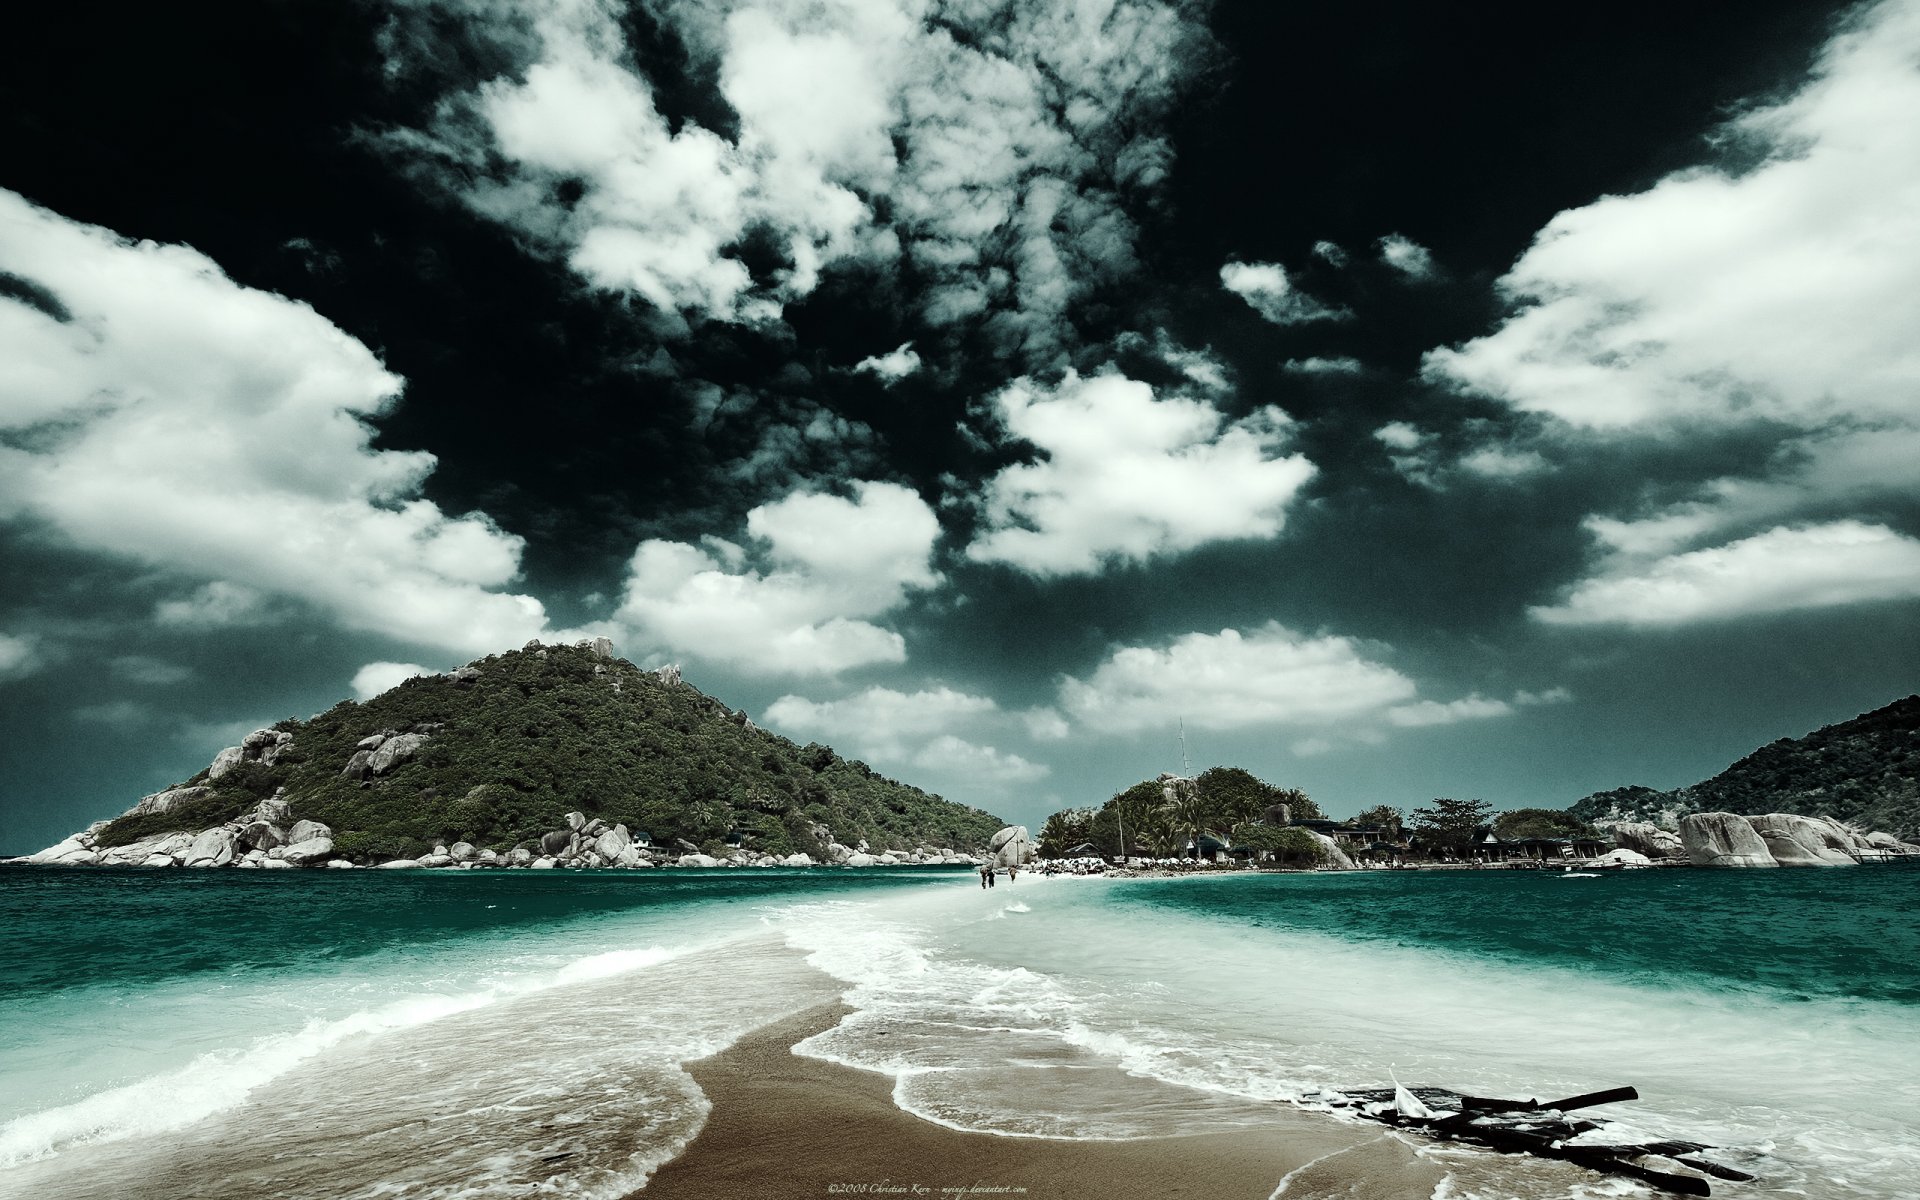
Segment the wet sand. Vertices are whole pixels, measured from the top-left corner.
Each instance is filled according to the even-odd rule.
[[[891,1101],[892,1077],[794,1055],[792,1045],[836,1023],[845,1009],[830,1004],[762,1028],[720,1054],[687,1066],[714,1106],[706,1126],[681,1155],[661,1168],[636,1200],[775,1200],[837,1196],[921,1197],[1012,1196],[1033,1200],[1145,1200],[1164,1197],[1265,1200],[1285,1185],[1285,1200],[1429,1200],[1444,1173],[1389,1134],[1278,1106],[1272,1128],[1123,1142],[1088,1142],[1006,1137],[952,1130],[904,1113]]]

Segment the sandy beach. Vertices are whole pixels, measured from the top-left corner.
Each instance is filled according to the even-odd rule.
[[[1392,1136],[1276,1106],[1272,1128],[1220,1134],[1115,1142],[1015,1138],[956,1131],[905,1113],[892,1103],[891,1078],[793,1054],[792,1045],[835,1023],[845,1009],[830,1004],[762,1028],[719,1054],[687,1067],[714,1106],[709,1121],[681,1155],[661,1168],[635,1200],[724,1200],[848,1196],[1015,1196],[1041,1200],[1142,1200],[1174,1196],[1266,1200],[1285,1182],[1289,1200],[1334,1195],[1362,1200],[1428,1200],[1443,1174]]]

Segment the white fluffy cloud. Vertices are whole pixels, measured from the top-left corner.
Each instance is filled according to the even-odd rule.
[[[941,580],[928,563],[940,529],[931,509],[911,490],[893,483],[861,482],[851,498],[804,490],[752,510],[746,524],[754,550],[713,537],[697,545],[656,539],[643,542],[633,555],[617,620],[657,647],[764,674],[830,674],[862,665],[905,661],[904,639],[869,621],[900,605],[911,590],[932,587]]]
[[[1022,378],[992,397],[992,412],[1005,434],[1038,450],[1040,460],[1006,467],[984,483],[980,496],[982,531],[966,552],[976,561],[1006,563],[1042,577],[1096,572],[1109,560],[1140,561],[1217,541],[1274,537],[1285,523],[1286,510],[1315,470],[1301,454],[1287,454],[1289,419],[1272,406],[1230,423],[1207,402],[1183,396],[1157,398],[1149,385],[1109,373],[1082,379],[1071,373],[1052,390]]]
[[[1381,262],[1411,280],[1420,281],[1430,279],[1438,274],[1438,269],[1428,249],[1404,235],[1394,233],[1379,239],[1377,246]]]
[[[1920,166],[1920,5],[1895,2],[1876,6],[1826,48],[1814,78],[1787,99],[1739,117],[1724,133],[1762,160],[1748,170],[1696,169],[1674,173],[1643,193],[1608,198],[1555,216],[1501,284],[1520,309],[1494,334],[1428,355],[1429,375],[1580,426],[1604,429],[1765,418],[1804,426],[1835,416],[1912,419],[1920,374]]]
[[[877,686],[839,700],[816,701],[795,695],[782,696],[764,715],[770,726],[793,737],[826,740],[877,763],[916,767],[956,782],[989,790],[1042,778],[1050,772],[1045,766],[970,739],[1005,724],[994,701],[942,686],[909,693]]]
[[[1300,324],[1320,320],[1344,319],[1353,315],[1346,310],[1329,306],[1299,290],[1292,283],[1284,267],[1273,263],[1234,263],[1225,264],[1220,271],[1222,286],[1239,296],[1270,322],[1282,325]]]
[[[37,670],[41,660],[36,639],[23,635],[0,634],[0,683],[25,677]]]
[[[1226,629],[1217,634],[1189,633],[1162,647],[1135,646],[1116,649],[1085,679],[1069,677],[1060,684],[1061,707],[1078,723],[1094,733],[1125,735],[1170,727],[1179,719],[1196,728],[1226,731],[1259,728],[1293,732],[1318,732],[1325,738],[1377,738],[1382,727],[1434,725],[1504,715],[1513,705],[1475,696],[1447,703],[1419,699],[1416,682],[1393,668],[1369,658],[1361,644],[1339,635],[1304,636],[1273,622],[1248,632]]]
[[[212,580],[187,596],[156,602],[153,618],[159,625],[192,628],[216,628],[254,624],[267,619],[269,608],[266,597],[256,590],[222,580]]]
[[[1630,553],[1615,560],[1608,571],[1577,584],[1561,604],[1532,609],[1535,618],[1552,624],[1667,626],[1699,621],[1778,613],[1874,601],[1920,597],[1920,541],[1880,526],[1845,521],[1809,527],[1781,527],[1725,545],[1638,561]]]
[[[858,373],[869,373],[889,385],[909,376],[921,368],[922,360],[912,348],[912,343],[908,342],[884,355],[871,356],[860,361],[853,369]]]
[[[234,609],[241,594],[278,593],[311,603],[351,628],[462,651],[491,649],[542,631],[545,615],[536,599],[495,590],[517,577],[521,544],[482,515],[451,517],[417,495],[435,460],[429,454],[372,450],[367,421],[390,406],[402,385],[371,353],[304,305],[234,284],[208,259],[187,247],[128,242],[105,229],[77,224],[0,191],[0,264],[45,292],[40,303],[0,302],[0,517],[36,519],[77,547],[221,582],[227,593],[202,592],[162,616],[183,621]]]
[[[1050,768],[1010,753],[1004,753],[989,745],[978,745],[953,735],[938,735],[913,757],[914,765],[923,769],[975,781],[989,787],[1002,787],[1010,784],[1032,782],[1050,775]]]
[[[416,663],[406,663],[380,661],[367,664],[357,671],[351,680],[351,688],[356,698],[363,701],[379,695],[414,677],[435,674],[432,669]]]
[[[1859,8],[1823,51],[1811,79],[1783,99],[1752,107],[1719,134],[1747,166],[1681,170],[1640,194],[1609,197],[1556,216],[1501,283],[1517,309],[1497,331],[1459,347],[1429,352],[1427,377],[1549,418],[1548,439],[1577,442],[1647,436],[1684,440],[1762,424],[1779,438],[1779,453],[1745,474],[1703,480],[1693,495],[1636,512],[1592,517],[1601,557],[1562,604],[1535,610],[1543,620],[1655,625],[1875,599],[1896,591],[1906,540],[1876,525],[1888,501],[1920,491],[1920,486],[1920,128],[1920,4],[1889,2]],[[1462,465],[1493,475],[1520,475],[1542,464],[1522,446],[1473,451]],[[1769,583],[1760,555],[1782,555]]]
[[[1044,359],[1058,351],[1072,305],[1088,288],[1132,271],[1134,228],[1122,197],[1159,187],[1172,156],[1159,126],[1206,36],[1201,6],[1180,0],[1110,0],[1094,5],[1017,5],[919,0],[662,0],[648,10],[677,36],[738,121],[737,132],[668,121],[624,41],[619,8],[607,0],[534,0],[511,6],[484,0],[404,1],[387,45],[394,70],[446,58],[437,45],[446,14],[525,61],[519,70],[447,98],[432,130],[392,133],[388,146],[431,170],[476,210],[513,228],[537,248],[564,257],[590,283],[645,296],[664,316],[695,315],[735,321],[773,320],[835,263],[912,264],[921,318],[936,326],[990,319],[1007,347]],[[752,236],[778,252],[783,266],[754,279],[736,249]],[[506,175],[487,169],[490,154],[511,165]],[[563,201],[563,181],[579,191]]]
[[[1291,359],[1282,364],[1282,369],[1291,374],[1314,375],[1358,375],[1366,372],[1366,365],[1360,360],[1350,356],[1310,356],[1302,359]]]

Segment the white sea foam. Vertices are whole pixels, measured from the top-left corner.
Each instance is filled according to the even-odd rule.
[[[846,982],[856,1014],[798,1048],[801,1052],[894,1076],[901,1107],[951,1127],[1011,1135],[1133,1137],[1252,1119],[1261,1104],[1313,1101],[1320,1088],[1379,1084],[1396,1064],[1400,1078],[1482,1094],[1550,1097],[1632,1082],[1644,1099],[1607,1109],[1613,1138],[1685,1138],[1725,1148],[1718,1156],[1762,1175],[1749,1195],[1905,1196],[1920,1173],[1920,1016],[1909,1006],[1843,999],[1787,1003],[1762,994],[1620,983],[1592,974],[1189,916],[1138,905],[1116,912],[1106,889],[1178,885],[1107,883],[1049,886],[1024,889],[1018,928],[1003,923],[1010,906],[964,889],[867,912],[852,906],[816,907],[788,922],[788,936],[818,966]],[[1514,1185],[1478,1151],[1449,1151],[1456,1197],[1497,1196]],[[1612,1184],[1555,1168],[1547,1194],[1605,1196]]]
[[[248,1044],[204,1053],[175,1071],[143,1078],[69,1104],[25,1115],[0,1126],[0,1168],[49,1157],[72,1145],[100,1143],[179,1130],[240,1105],[258,1088],[355,1037],[378,1037],[552,987],[605,977],[665,962],[677,952],[654,947],[595,955],[570,963],[550,975],[507,979],[481,990],[452,995],[416,995],[330,1020],[311,1020],[297,1030],[253,1038]]]
[[[66,1115],[64,1152],[20,1164],[0,1177],[0,1188],[45,1195],[175,1197],[214,1200],[271,1195],[289,1200],[397,1195],[443,1200],[549,1192],[586,1197],[627,1195],[684,1146],[703,1124],[709,1103],[678,1064],[719,1051],[752,1028],[834,995],[830,984],[777,942],[738,935],[694,947],[600,954],[567,965],[513,991],[438,1011],[410,1024],[361,1029],[333,1039],[327,1049],[252,1083],[243,1101],[181,1120],[128,1120],[133,1104],[119,1102]],[[136,1086],[150,1107],[164,1101],[174,1081],[154,1078]],[[737,969],[755,985],[741,988]]]

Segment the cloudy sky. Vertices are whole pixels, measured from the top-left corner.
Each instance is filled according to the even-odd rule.
[[[28,850],[190,773],[249,728],[528,641],[605,634],[641,665],[680,662],[692,682],[794,739],[825,741],[895,776],[1028,823],[1181,763],[1239,763],[1340,813],[1449,795],[1559,807],[1601,787],[1694,783],[1756,746],[1883,705],[1920,685],[1920,2],[1623,2],[1543,20],[1538,4],[1330,4],[1123,0],[252,0],[247,3],[34,13],[0,71],[0,850]]]

